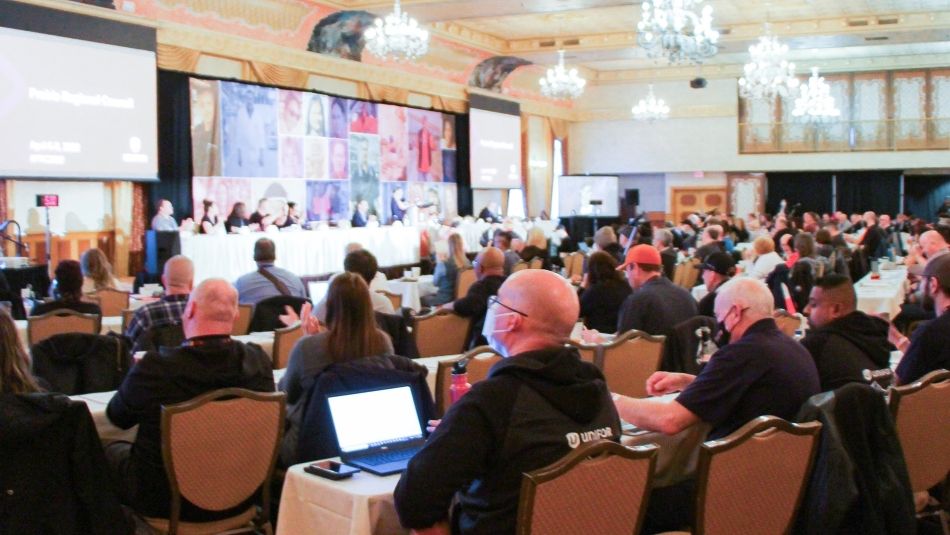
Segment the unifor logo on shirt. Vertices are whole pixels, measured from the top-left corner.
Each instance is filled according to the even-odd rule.
[[[573,449],[584,443],[599,439],[606,439],[612,437],[613,433],[609,426],[603,428],[586,431],[580,433],[572,432],[566,434],[567,441],[570,448]]]

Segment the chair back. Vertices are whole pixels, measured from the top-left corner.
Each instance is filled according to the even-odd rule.
[[[284,327],[278,316],[285,314],[285,306],[290,306],[293,310],[299,314],[303,304],[309,302],[308,299],[300,297],[279,295],[263,299],[254,306],[251,322],[248,328],[249,332],[260,332],[273,331]]]
[[[174,323],[170,324],[164,324],[154,325],[145,330],[134,342],[133,353],[141,351],[157,351],[162,347],[175,347],[181,345],[185,338],[183,328],[180,323]]]
[[[530,259],[529,265],[529,269],[542,269],[543,265],[543,259],[537,257]]]
[[[130,298],[130,292],[123,291],[110,288],[107,288],[96,291],[92,296],[96,299],[100,307],[102,316],[119,316],[124,310],[129,308]]]
[[[132,364],[130,345],[125,337],[110,335],[68,333],[51,336],[30,348],[32,374],[42,378],[48,385],[48,391],[69,395],[75,395],[116,390],[121,384]]]
[[[392,306],[394,311],[399,311],[402,307],[402,295],[386,290],[376,290],[376,292],[385,296],[390,302]]]
[[[599,361],[600,344],[590,344],[576,340],[568,340],[567,344],[574,347],[578,352],[582,361],[594,364]]]
[[[896,431],[903,450],[913,492],[925,492],[947,478],[950,468],[950,370],[937,370],[927,374],[919,380],[908,385],[890,388],[890,408],[895,421]]]
[[[546,467],[525,474],[522,483],[518,512],[517,531],[518,535],[595,533],[599,535],[629,535],[640,531],[645,514],[646,499],[649,495],[658,449],[656,445],[629,448],[608,440],[597,440],[580,445],[560,460]]]
[[[773,317],[780,331],[790,337],[794,337],[797,330],[801,328],[803,317],[800,313],[792,314],[783,309],[776,309],[773,314]]]
[[[428,314],[416,317],[414,328],[416,343],[420,357],[427,357],[460,354],[464,348],[470,323],[469,319],[453,313],[436,310]]]
[[[512,268],[512,273],[513,273],[526,269],[528,269],[528,263],[522,260],[515,263]]]
[[[127,330],[129,324],[136,311],[132,309],[126,309],[121,311],[120,315],[121,317],[121,334],[126,334]]]
[[[610,391],[631,397],[640,398],[647,397],[646,386],[647,379],[660,368],[664,350],[665,336],[653,336],[637,330],[632,330],[624,333],[611,342],[600,346],[600,357],[598,366],[603,372]]]
[[[74,333],[99,334],[101,327],[101,316],[94,314],[85,314],[69,309],[60,309],[38,316],[32,316],[27,319],[27,339],[29,347],[57,334]]]
[[[237,388],[226,388],[207,393],[186,402],[162,407],[161,425],[163,458],[171,492],[171,514],[169,520],[169,533],[176,533],[182,498],[205,510],[220,511],[235,507],[248,499],[261,489],[262,519],[269,519],[270,483],[284,427],[286,397],[284,393],[263,393]]]
[[[715,318],[700,315],[686,320],[675,325],[669,338],[666,343],[666,348],[661,369],[665,371],[687,373],[696,375],[700,372],[700,367],[696,360],[697,355],[702,339],[697,333],[702,328],[708,329],[710,338],[716,333],[717,325]]]
[[[304,336],[303,325],[299,322],[286,328],[278,329],[274,331],[274,339],[272,351],[273,369],[283,369],[288,366],[290,354],[297,341]]]
[[[465,296],[468,292],[469,288],[476,282],[477,278],[474,269],[470,267],[458,268],[455,290],[455,299]]]
[[[446,360],[438,362],[435,390],[436,413],[441,418],[452,404],[450,391],[452,370],[455,363],[463,359],[468,359],[466,369],[467,380],[469,384],[473,385],[487,378],[491,367],[501,360],[502,356],[489,346],[479,346],[467,352],[457,359]]]
[[[569,254],[565,262],[567,269],[567,273],[568,279],[575,276],[583,276],[584,253],[578,251]]]
[[[698,268],[699,260],[695,258],[691,258],[678,264],[674,272],[674,278],[673,282],[677,285],[689,290],[695,285],[699,275],[699,270]]]
[[[238,304],[238,316],[233,325],[231,334],[237,336],[249,334],[249,328],[253,314],[254,306],[250,304]]]
[[[821,423],[813,422],[794,424],[773,416],[762,416],[751,421],[738,430],[720,440],[708,441],[702,446],[697,474],[697,490],[695,534],[717,535],[748,532],[750,523],[754,519],[757,533],[789,533],[801,503],[816,452]]]

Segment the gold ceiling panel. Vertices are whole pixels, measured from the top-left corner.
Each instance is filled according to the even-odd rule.
[[[229,20],[240,21],[250,26],[257,25],[264,25],[275,31],[294,31],[313,9],[309,4],[298,0],[245,0],[241,1],[229,0],[160,0],[156,3],[168,9],[182,9],[197,14],[212,15],[223,20]]]

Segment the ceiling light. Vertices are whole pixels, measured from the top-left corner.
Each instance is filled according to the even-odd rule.
[[[586,84],[586,80],[578,75],[577,69],[573,68],[566,70],[564,63],[564,50],[558,50],[558,63],[555,67],[547,69],[546,76],[539,80],[542,94],[545,96],[556,99],[577,99],[583,92]]]
[[[699,64],[705,59],[716,54],[718,50],[716,45],[720,33],[712,29],[712,7],[708,4],[702,7],[700,15],[693,11],[701,4],[701,0],[655,0],[642,3],[641,19],[638,23],[638,44],[645,49],[650,57],[666,56],[670,63],[686,62]]]
[[[428,50],[428,31],[420,27],[415,19],[410,18],[406,13],[402,12],[399,0],[395,0],[393,12],[386,16],[384,20],[378,17],[372,27],[365,29],[364,36],[367,49],[374,55],[385,60],[404,61],[412,61],[426,54]]]
[[[796,99],[792,115],[808,122],[829,122],[840,116],[841,112],[836,106],[834,98],[830,93],[830,86],[818,73],[818,67],[811,67],[812,74],[807,83],[801,86],[800,96]]]
[[[784,97],[792,95],[799,86],[800,82],[795,76],[795,64],[786,60],[788,46],[780,43],[776,37],[770,34],[768,23],[766,24],[765,35],[761,36],[758,43],[749,47],[751,61],[743,66],[744,74],[738,81],[740,96],[747,99],[772,99],[777,95]]]
[[[650,83],[648,95],[645,99],[642,99],[630,110],[636,120],[652,122],[656,120],[662,120],[668,117],[670,110],[669,106],[661,99],[656,98],[653,91],[653,85]]]

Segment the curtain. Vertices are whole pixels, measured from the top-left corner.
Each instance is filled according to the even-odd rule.
[[[872,170],[868,171],[835,172],[837,188],[837,209],[849,213],[862,213],[869,210],[878,213],[895,214],[899,211],[900,195],[900,179],[901,171],[887,170]]]
[[[939,209],[943,206],[945,198],[950,198],[950,175],[918,176],[911,176],[904,177],[905,207],[905,212],[915,215],[929,221],[935,221]]]
[[[147,217],[149,213],[147,202],[146,187],[143,183],[137,182],[133,184],[131,228],[129,243],[129,274],[136,274],[144,270],[145,258],[144,234],[147,227]]]
[[[125,276],[129,274],[129,262],[130,240],[132,229],[134,187],[132,182],[117,181],[105,184],[111,193],[113,211],[114,231],[113,256],[112,261],[115,275],[120,276]]]
[[[830,212],[832,208],[832,197],[831,172],[795,173],[766,173],[767,189],[765,212],[773,214],[777,213],[781,200],[786,199],[788,211],[799,202],[802,206],[795,212],[799,215],[807,211],[813,211],[820,214]],[[841,205],[839,200],[839,210]]]
[[[180,219],[191,216],[193,212],[191,183],[192,173],[189,78],[189,74],[159,70],[158,77],[159,182],[150,184],[148,192],[148,208],[146,212],[146,218],[153,216],[159,199],[169,199],[174,205],[176,218]]]
[[[462,115],[456,115],[456,132],[457,148],[456,155],[457,177],[457,190],[458,212],[459,216],[473,215],[473,199],[470,174],[469,133],[469,116],[466,114]]]

